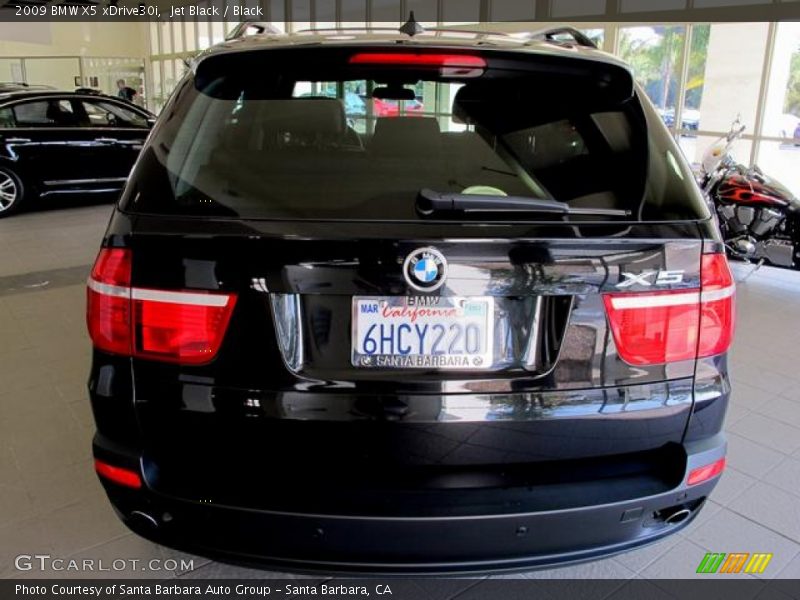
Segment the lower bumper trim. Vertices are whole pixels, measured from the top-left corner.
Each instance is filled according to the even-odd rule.
[[[123,520],[133,531],[151,540],[181,550],[233,562],[263,565],[286,570],[393,574],[470,573],[519,570],[591,560],[654,542],[685,527],[697,514],[719,478],[693,486],[683,484],[663,493],[610,503],[538,512],[425,517],[369,516],[283,512],[221,505],[201,499],[193,500],[162,495],[147,488],[132,490],[104,482],[108,495]],[[722,434],[686,446],[686,472],[724,457],[726,445]],[[136,512],[151,516],[157,527],[139,517]]]

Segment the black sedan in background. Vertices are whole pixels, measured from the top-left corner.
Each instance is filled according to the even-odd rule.
[[[110,96],[38,89],[0,92],[0,218],[15,212],[32,199],[54,195],[97,193],[118,193],[122,188],[155,119],[151,113],[137,106]]]

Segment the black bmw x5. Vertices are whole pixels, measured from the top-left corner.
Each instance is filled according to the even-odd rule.
[[[89,388],[97,429],[94,445],[97,471],[116,510],[131,530],[163,544],[225,559],[298,569],[404,572],[508,570],[590,559],[642,545],[678,531],[698,514],[724,468],[726,443],[721,430],[730,389],[725,358],[733,333],[734,283],[711,215],[676,144],[623,63],[584,44],[483,35],[364,33],[349,35],[259,35],[227,42],[201,55],[173,94],[141,154],[112,217],[88,284],[88,324],[94,346]],[[365,103],[346,113],[346,95],[357,94]]]

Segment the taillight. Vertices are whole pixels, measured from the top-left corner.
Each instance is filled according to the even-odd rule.
[[[170,291],[131,287],[131,254],[129,249],[102,249],[88,282],[87,323],[91,339],[98,349],[116,354],[184,364],[203,364],[213,359],[218,352],[236,301],[236,295],[206,292]]]
[[[100,251],[87,284],[87,325],[92,342],[98,349],[115,354],[129,355],[131,351],[131,309],[130,302],[131,256],[129,249],[105,248]]]
[[[708,254],[701,257],[701,289],[655,292],[615,293],[603,295],[606,311],[619,356],[627,363],[638,366],[661,364],[710,356],[726,352],[732,341],[734,326],[734,302],[735,284],[724,254]]]
[[[700,333],[698,347],[698,357],[702,358],[723,353],[729,348],[733,340],[735,325],[735,282],[726,258],[724,254],[708,254],[702,256],[701,271],[701,277],[702,283]]]
[[[687,485],[692,486],[709,480],[720,475],[723,471],[726,465],[726,460],[724,457],[712,463],[692,470],[687,477]]]
[[[225,333],[236,299],[235,295],[210,293],[176,292],[134,288],[132,292],[134,320],[134,355],[138,357],[187,364],[200,364],[208,362],[216,356]]]

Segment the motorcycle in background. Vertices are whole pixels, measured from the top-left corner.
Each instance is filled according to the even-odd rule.
[[[735,161],[731,154],[732,146],[745,130],[738,118],[733,124],[729,133],[709,147],[704,154],[702,164],[701,187],[714,206],[725,245],[730,257],[758,263],[800,270],[800,200],[781,184],[763,173],[757,166],[747,167]]]

